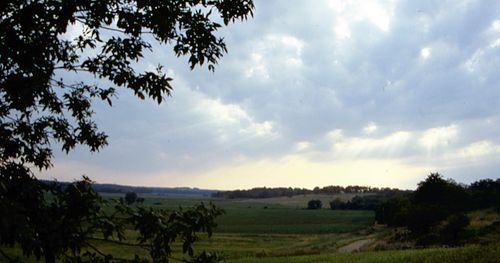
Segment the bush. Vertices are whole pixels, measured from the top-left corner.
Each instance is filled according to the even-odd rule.
[[[136,193],[134,192],[127,192],[125,195],[125,202],[130,205],[131,204],[135,203],[136,202],[138,197]]]
[[[321,200],[310,200],[308,203],[308,209],[320,209],[322,208],[322,204]]]

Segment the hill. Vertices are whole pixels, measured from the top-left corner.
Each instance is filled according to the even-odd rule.
[[[219,191],[215,190],[204,189],[185,187],[175,187],[171,188],[167,187],[155,187],[135,186],[131,186],[115,184],[102,184],[94,183],[92,186],[95,191],[101,193],[118,193],[135,192],[139,194],[166,195],[194,196],[200,196],[207,197]],[[40,181],[45,184],[49,184],[54,183],[54,181],[46,180]],[[62,184],[63,186],[69,184],[69,182],[57,182]]]

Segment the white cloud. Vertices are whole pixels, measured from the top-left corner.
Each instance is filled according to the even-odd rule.
[[[329,131],[326,135],[327,139],[333,142],[340,140],[343,138],[343,131],[340,129],[334,129],[336,130]]]
[[[162,62],[170,69],[169,75],[174,77],[174,92],[165,105],[137,102],[120,89],[121,97],[111,110],[98,110],[99,121],[110,136],[111,144],[96,157],[80,154],[80,161],[104,167],[103,172],[120,178],[120,171],[127,171],[127,182],[133,183],[132,173],[150,176],[155,183],[197,185],[195,178],[204,178],[207,185],[230,181],[235,188],[240,180],[250,186],[269,184],[285,186],[306,184],[313,174],[320,174],[321,182],[328,184],[338,182],[368,184],[375,181],[371,176],[385,176],[385,170],[395,171],[390,178],[404,186],[405,173],[412,177],[445,168],[453,172],[467,171],[468,164],[500,168],[497,163],[500,128],[499,76],[500,54],[498,42],[500,37],[499,2],[407,1],[325,1],[311,3],[306,1],[256,1],[255,16],[247,21],[234,24],[219,33],[227,40],[228,52],[220,61],[214,74],[204,69],[189,70],[186,60],[156,47],[140,67],[147,68]],[[142,184],[142,176],[134,184]],[[339,178],[330,174],[343,174]],[[162,174],[166,182],[161,183]],[[250,173],[258,175],[246,177]]]
[[[278,136],[278,134],[274,129],[274,124],[270,121],[256,122],[241,106],[234,104],[224,104],[219,100],[207,98],[203,98],[199,103],[197,110],[199,114],[207,115],[202,118],[205,119],[215,124],[215,129],[218,134],[218,138],[220,142],[226,142],[242,136],[256,137],[258,136],[270,138],[274,138]]]
[[[351,35],[351,25],[360,22],[366,21],[376,26],[380,31],[389,31],[394,9],[394,3],[391,1],[346,1],[337,0],[333,1],[329,1],[328,5],[332,11],[336,13],[334,17],[337,17],[337,25],[333,28],[339,38],[349,38]]]
[[[425,59],[429,58],[430,54],[431,56],[430,48],[423,48],[420,50],[420,54],[423,59]]]
[[[424,147],[429,150],[431,150],[434,148],[442,146],[447,146],[451,144],[453,140],[457,138],[458,132],[458,126],[454,124],[453,125],[432,128],[425,131],[422,135],[419,140],[420,145]]]
[[[244,69],[244,75],[248,78],[256,77],[267,81],[271,76],[269,71],[276,71],[276,69],[288,69],[300,67],[302,64],[302,51],[304,47],[304,42],[296,37],[285,34],[269,34],[252,45],[252,51],[247,63],[242,63],[246,65]]]
[[[376,138],[348,137],[338,142],[333,143],[332,152],[335,157],[340,158],[357,158],[362,157],[381,158],[394,157],[407,147],[407,143],[411,137],[411,133],[404,131],[398,131],[383,137]]]
[[[311,147],[311,143],[306,141],[299,141],[301,142],[297,142],[294,147],[294,150],[298,152],[307,150]]]
[[[366,134],[370,134],[374,133],[377,129],[377,125],[373,122],[368,123],[363,129],[363,132]]]
[[[458,156],[464,158],[479,158],[483,156],[491,154],[500,153],[500,146],[498,145],[494,145],[491,141],[485,140],[477,142],[475,142],[470,144],[465,147],[458,150]]]

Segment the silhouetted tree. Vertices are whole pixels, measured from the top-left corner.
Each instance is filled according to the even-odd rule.
[[[345,202],[344,202],[339,198],[337,198],[333,200],[328,204],[330,204],[330,208],[333,210],[341,210],[345,209]]]
[[[84,254],[90,262],[108,262],[111,256],[92,252],[92,245],[85,242],[88,236],[100,231],[107,236],[118,233],[114,227],[115,222],[98,221],[102,201],[89,187],[88,179],[66,189],[44,186],[35,177],[31,169],[47,169],[51,167],[52,145],[60,145],[66,153],[78,145],[86,145],[92,151],[97,151],[107,144],[107,136],[98,130],[93,118],[95,101],[103,101],[111,105],[117,88],[127,88],[140,99],[150,98],[160,104],[171,91],[171,80],[159,64],[155,71],[138,71],[144,52],[152,49],[151,40],[172,45],[176,56],[187,56],[190,68],[206,63],[211,71],[227,49],[224,40],[216,35],[217,30],[233,21],[246,19],[252,12],[254,6],[251,0],[232,1],[228,0],[198,1],[185,0],[173,1],[151,0],[147,1],[125,0],[90,1],[50,1],[4,0],[0,5],[0,245],[19,245],[25,254],[32,254],[51,263],[62,257],[71,262],[80,262]],[[203,230],[211,231],[215,209],[199,206],[192,209],[171,214],[140,208],[136,211],[133,223],[140,232],[140,246],[150,246],[152,261],[166,261],[170,255],[170,243],[179,238],[185,242],[184,249],[196,261],[218,259],[206,253],[194,255],[192,249],[195,232]],[[62,36],[75,23],[83,28],[83,32],[72,40]],[[62,77],[75,72],[95,80],[70,82]],[[78,228],[96,225],[83,234]],[[122,205],[116,207],[121,213],[130,214]],[[52,195],[52,199],[45,198],[48,190]],[[82,245],[90,248],[83,254]],[[83,192],[73,191],[82,188]],[[137,257],[136,261],[145,261]]]
[[[484,179],[473,183],[469,186],[467,190],[468,190],[471,196],[471,206],[476,209],[490,207],[495,206],[500,208],[500,179],[493,180],[491,179]]]
[[[407,222],[409,210],[411,209],[411,194],[399,194],[384,202],[378,205],[375,210],[375,219],[378,223],[382,224],[386,224],[390,226],[405,226]]]
[[[322,201],[320,200],[310,200],[307,205],[307,208],[310,209],[321,209],[322,207]]]
[[[423,181],[419,183],[417,188],[413,193],[404,195],[398,195],[380,204],[376,209],[376,220],[380,223],[384,223],[393,226],[404,226],[408,228],[419,244],[425,245],[439,242],[449,244],[456,244],[461,237],[465,227],[470,223],[465,213],[473,208],[471,196],[465,187],[452,180],[446,180],[440,175],[436,173],[432,173]]]
[[[138,198],[137,193],[133,192],[127,192],[125,195],[125,202],[130,205],[131,204],[135,203],[136,202]]]

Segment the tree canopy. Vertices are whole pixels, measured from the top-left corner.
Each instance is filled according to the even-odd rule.
[[[131,90],[139,99],[151,98],[160,104],[172,91],[171,78],[167,76],[160,64],[155,71],[139,71],[144,52],[153,51],[152,40],[172,49],[177,56],[187,56],[190,69],[204,64],[212,71],[227,49],[223,38],[216,36],[217,30],[237,20],[244,20],[251,16],[254,8],[252,0],[119,0],[97,1],[80,0],[48,1],[7,0],[0,3],[0,215],[0,245],[20,245],[24,253],[42,257],[48,262],[53,262],[68,251],[72,251],[72,255],[80,255],[82,246],[90,245],[86,240],[99,229],[105,238],[115,235],[120,240],[120,228],[102,213],[102,201],[90,187],[90,180],[86,178],[65,188],[43,185],[34,176],[32,169],[50,169],[54,143],[61,146],[63,151],[68,152],[78,145],[87,145],[91,151],[97,151],[107,144],[107,136],[99,130],[94,120],[94,101],[103,101],[111,105],[117,90],[122,88]],[[221,212],[212,207],[201,206],[186,211],[167,214],[142,208],[132,213],[120,203],[116,207],[141,234],[140,245],[148,247],[154,262],[165,260],[170,256],[169,244],[178,237],[185,241],[185,252],[193,256],[191,244],[195,241],[194,231],[211,231],[214,217]],[[111,261],[110,255],[103,255],[96,251],[86,256],[88,261],[97,262],[99,258],[107,262]],[[94,81],[70,81],[64,77],[77,72]],[[71,40],[65,33],[73,26],[79,26],[83,31]],[[204,253],[194,260],[216,260],[213,255]],[[88,232],[82,233],[82,225],[89,227]],[[49,200],[44,196],[49,192],[54,196]],[[81,207],[80,211],[73,211],[71,207]],[[59,222],[60,217],[69,221]]]
[[[146,38],[171,46],[177,56],[187,56],[191,68],[205,63],[211,71],[221,56],[227,51],[223,38],[215,36],[217,30],[233,21],[245,19],[252,14],[253,4],[250,0],[233,1],[225,0],[179,0],[173,1],[151,0],[121,0],[99,1],[74,0],[68,1],[33,1],[14,0],[3,2],[0,6],[0,121],[0,156],[2,163],[9,162],[34,165],[38,168],[49,168],[52,151],[50,143],[54,141],[61,143],[63,151],[69,151],[79,144],[86,145],[94,152],[106,144],[106,135],[98,130],[93,119],[92,100],[103,100],[110,104],[117,88],[129,88],[140,99],[150,98],[160,103],[172,92],[171,79],[164,72],[161,65],[154,71],[137,72],[136,64],[141,62],[144,52],[152,50],[152,44]],[[60,72],[83,72],[97,79],[105,80],[112,84],[106,86],[84,81],[73,83],[62,78]],[[83,32],[72,40],[63,37],[70,26],[76,24],[83,28]]]
[[[435,243],[444,243],[450,245],[454,245],[460,242],[465,236],[465,228],[470,224],[467,212],[479,209],[490,208],[498,209],[500,197],[500,180],[483,179],[473,183],[468,186],[460,184],[450,179],[446,180],[439,173],[431,173],[427,178],[419,183],[417,189],[411,193],[400,193],[389,199],[379,204],[376,209],[376,220],[380,223],[386,224],[390,226],[405,226],[410,232],[412,237],[416,239],[417,243],[424,245]]]

